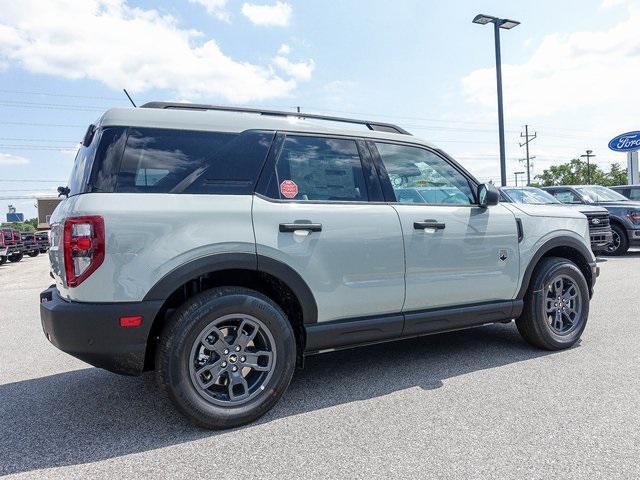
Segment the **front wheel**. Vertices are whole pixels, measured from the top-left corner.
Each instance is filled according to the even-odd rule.
[[[7,260],[7,256],[0,256],[0,265],[3,265]]]
[[[576,265],[567,259],[554,257],[546,257],[536,267],[530,282],[522,315],[516,322],[517,328],[524,339],[533,346],[548,350],[559,350],[571,347],[579,340],[586,326],[589,310],[590,295],[587,283],[582,273]]]
[[[179,410],[195,424],[212,429],[232,428],[251,422],[271,409],[287,388],[294,372],[296,359],[296,347],[293,329],[280,307],[267,297],[255,291],[238,287],[224,287],[210,290],[193,297],[175,313],[164,329],[156,355],[157,380]]]
[[[628,251],[629,247],[629,241],[626,232],[624,228],[616,224],[611,224],[612,234],[612,241],[606,248],[605,253],[609,255],[616,256],[623,255]]]
[[[33,257],[37,257],[39,255],[39,251],[36,250],[36,251],[29,252],[28,255],[33,258]]]
[[[9,262],[17,262],[21,261],[23,257],[23,253],[19,253],[17,254],[13,254],[9,256],[8,257]]]

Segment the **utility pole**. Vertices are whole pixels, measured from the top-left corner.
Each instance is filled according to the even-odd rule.
[[[530,164],[529,143],[537,137],[537,131],[533,135],[529,135],[528,126],[529,125],[525,125],[525,133],[520,133],[520,137],[525,139],[524,143],[520,143],[520,147],[526,146],[526,164],[527,182],[527,186],[530,186]]]
[[[586,154],[581,155],[581,158],[586,158],[587,160],[587,184],[591,184],[590,160],[590,158],[597,156],[591,152],[594,152],[591,150],[586,150]]]

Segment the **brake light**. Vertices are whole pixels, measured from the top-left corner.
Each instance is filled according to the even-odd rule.
[[[69,287],[76,287],[92,274],[102,263],[104,259],[105,249],[104,220],[99,216],[70,217],[65,221],[63,239],[64,258],[66,277],[66,282]]]

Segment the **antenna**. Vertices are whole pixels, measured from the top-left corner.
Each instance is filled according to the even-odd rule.
[[[126,89],[123,89],[124,92],[127,97],[135,109],[136,108],[138,107],[136,105],[129,94]]]

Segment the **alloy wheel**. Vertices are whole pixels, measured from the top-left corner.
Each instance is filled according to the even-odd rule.
[[[215,320],[202,330],[194,342],[189,359],[190,378],[197,391],[208,401],[217,405],[234,406],[246,403],[264,390],[273,373],[276,360],[275,341],[267,326],[257,318],[246,314],[233,314],[223,316]]]
[[[577,329],[582,321],[582,300],[580,290],[572,278],[566,275],[558,275],[549,282],[545,289],[545,312],[547,321],[553,332],[559,335],[566,335]]]
[[[613,253],[617,251],[620,247],[621,241],[620,235],[614,229],[612,232],[612,241],[607,247],[608,252]]]

